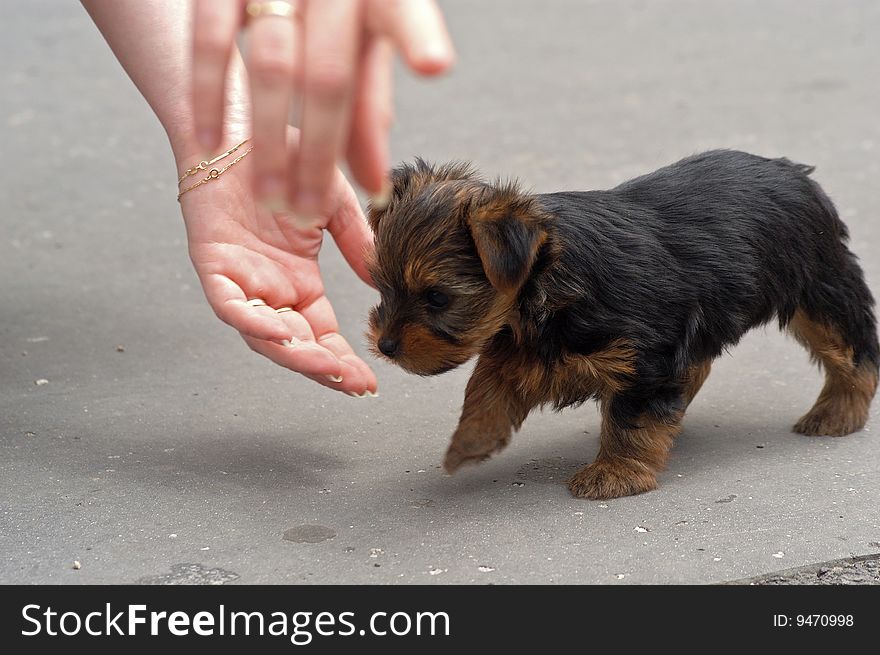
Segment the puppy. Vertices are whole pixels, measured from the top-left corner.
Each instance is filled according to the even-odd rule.
[[[462,414],[443,463],[448,472],[502,450],[533,408],[550,404],[557,410],[593,399],[601,404],[602,424],[598,456],[570,479],[570,492],[582,498],[605,499],[654,490],[685,411],[707,377],[713,360],[749,330],[775,319],[797,339],[825,371],[825,385],[813,408],[793,426],[801,434],[842,436],[864,427],[878,382],[878,344],[872,298],[854,254],[845,246],[849,235],[826,194],[808,177],[811,167],[734,151],[713,151],[693,156],[607,191],[527,194],[514,184],[486,183],[466,164],[431,166],[422,161],[395,169],[390,203],[368,211],[376,245],[371,271],[382,300],[371,312],[369,339],[375,352],[419,376],[440,374],[479,356],[466,390]]]

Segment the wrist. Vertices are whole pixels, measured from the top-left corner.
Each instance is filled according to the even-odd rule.
[[[210,159],[250,136],[250,108],[245,83],[244,68],[237,54],[231,60],[226,82],[226,102],[224,108],[223,138],[216,152],[206,152],[200,145],[196,136],[195,122],[192,113],[192,104],[188,98],[177,107],[175,111],[169,112],[160,118],[169,140],[178,168],[180,172],[201,161]]]
[[[199,144],[196,138],[194,128],[190,119],[185,126],[178,126],[166,127],[166,131],[176,164],[178,175],[201,162],[210,160],[245,140],[250,136],[248,126],[242,124],[229,122],[224,126],[223,137],[220,145],[215,152],[206,152]]]

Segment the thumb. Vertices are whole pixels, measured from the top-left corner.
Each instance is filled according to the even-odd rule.
[[[327,224],[327,229],[331,234],[337,246],[349,265],[360,278],[370,286],[374,286],[367,265],[367,259],[373,251],[373,236],[356,196],[350,185],[344,179],[341,174],[337,173],[340,180],[339,186],[342,199],[337,209]]]

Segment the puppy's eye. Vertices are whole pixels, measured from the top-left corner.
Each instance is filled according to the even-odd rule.
[[[426,295],[427,301],[430,306],[434,308],[439,309],[446,307],[449,301],[448,297],[442,292],[435,290],[429,290]]]

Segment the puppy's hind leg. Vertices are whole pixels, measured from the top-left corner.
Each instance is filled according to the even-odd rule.
[[[867,353],[857,345],[832,323],[813,319],[803,309],[797,309],[788,327],[797,340],[802,343],[825,371],[825,384],[813,407],[794,426],[793,431],[807,435],[842,436],[862,429],[868,419],[870,404],[878,385],[878,369],[875,355],[871,353],[870,335]],[[876,354],[876,335],[872,349]],[[870,318],[870,311],[865,311]]]

